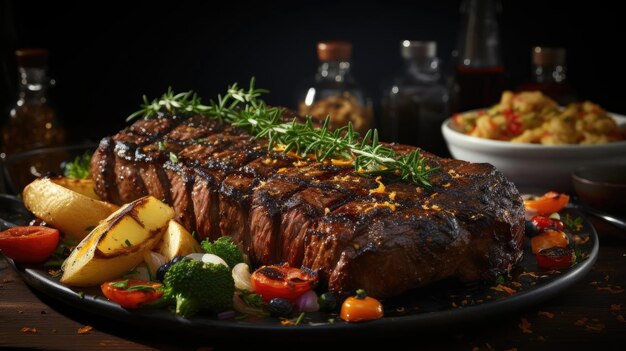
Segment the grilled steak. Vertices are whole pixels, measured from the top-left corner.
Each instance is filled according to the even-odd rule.
[[[96,191],[105,200],[120,204],[150,194],[174,206],[179,221],[202,238],[216,238],[230,234],[255,265],[287,262],[293,266],[305,266],[315,270],[332,292],[345,293],[361,287],[375,297],[387,297],[449,277],[455,277],[462,281],[489,279],[509,272],[522,256],[524,219],[523,203],[515,187],[494,166],[441,158],[423,151],[429,166],[440,169],[431,175],[432,189],[427,189],[410,184],[357,176],[352,165],[318,163],[280,152],[268,151],[266,141],[253,139],[243,131],[200,116],[186,118],[161,118],[139,121],[115,135],[102,140],[92,159],[91,170],[96,183]],[[412,147],[392,145],[399,152],[411,151]]]

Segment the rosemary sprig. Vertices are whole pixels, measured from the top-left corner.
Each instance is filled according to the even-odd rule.
[[[241,88],[236,83],[230,86],[225,95],[218,95],[217,101],[211,100],[209,105],[202,105],[200,98],[192,91],[176,94],[170,89],[160,98],[149,102],[145,96],[141,110],[130,115],[126,120],[131,120],[140,116],[148,119],[164,114],[198,113],[249,131],[256,138],[267,138],[270,151],[279,145],[286,152],[292,151],[303,157],[313,157],[319,162],[337,158],[353,161],[357,174],[373,176],[377,175],[392,176],[421,186],[430,187],[429,176],[437,168],[430,168],[425,162],[418,149],[406,154],[398,154],[392,149],[379,143],[377,130],[369,130],[362,139],[349,122],[347,126],[334,130],[329,129],[330,120],[328,116],[321,127],[317,127],[309,115],[303,123],[295,119],[290,122],[284,122],[281,118],[283,109],[275,107],[270,107],[260,98],[267,90],[255,88],[255,80],[252,78],[248,89]]]

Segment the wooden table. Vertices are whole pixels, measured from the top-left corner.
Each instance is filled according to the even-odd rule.
[[[455,327],[445,331],[423,333],[419,331],[407,336],[406,342],[420,350],[435,349],[483,350],[572,350],[585,349],[604,350],[608,349],[623,350],[626,337],[626,295],[623,289],[626,285],[626,234],[603,221],[590,218],[600,237],[600,252],[598,260],[589,275],[561,295],[540,305],[522,312],[516,312],[476,325]],[[157,333],[146,328],[131,327],[94,315],[75,310],[29,289],[3,260],[0,264],[0,347],[76,350],[109,350],[113,348],[128,350],[163,349],[203,350],[218,349],[229,349],[241,345],[245,337],[239,340],[186,339],[165,333]],[[297,349],[304,345],[311,347],[351,346],[338,344],[332,340],[320,340],[322,344],[316,345],[311,341],[301,341],[297,347],[292,343],[288,349]],[[94,330],[80,335],[78,329],[90,325]],[[520,326],[524,318],[530,324],[525,333]],[[400,347],[402,341],[396,338],[388,346]],[[22,331],[24,327],[36,329],[36,332]]]

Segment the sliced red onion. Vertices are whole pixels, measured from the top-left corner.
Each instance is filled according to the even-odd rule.
[[[296,301],[296,306],[300,312],[314,312],[319,310],[318,298],[316,293],[312,290],[305,293],[299,297]]]
[[[233,310],[230,310],[219,313],[218,316],[217,314],[218,319],[222,320],[225,319],[230,319],[235,317],[236,316],[236,312]]]

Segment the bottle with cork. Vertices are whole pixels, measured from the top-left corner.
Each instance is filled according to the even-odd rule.
[[[403,40],[401,44],[401,54],[405,62],[403,72],[395,77],[385,89],[382,103],[383,111],[383,117],[380,126],[385,140],[418,146],[441,156],[446,156],[448,151],[440,131],[442,122],[450,115],[449,94],[448,90],[442,81],[440,66],[440,61],[437,57],[437,46],[435,41],[417,41]]]
[[[300,115],[309,115],[321,122],[329,115],[331,128],[337,128],[347,125],[350,121],[357,132],[364,133],[373,126],[373,109],[372,105],[356,82],[351,72],[352,44],[342,41],[325,41],[317,43],[317,53],[319,60],[319,66],[312,85],[299,97],[298,110]]]
[[[530,81],[520,86],[519,91],[539,91],[553,99],[561,105],[564,106],[577,100],[576,92],[567,79],[566,56],[566,50],[563,48],[542,47],[538,46],[533,48],[531,53],[532,61],[532,69]]]
[[[65,142],[66,135],[64,130],[59,126],[55,110],[50,106],[47,92],[51,82],[47,73],[48,51],[44,49],[18,49],[16,53],[17,64],[19,72],[18,97],[12,108],[2,128],[2,153],[4,157],[24,151],[42,147],[61,145]]]

